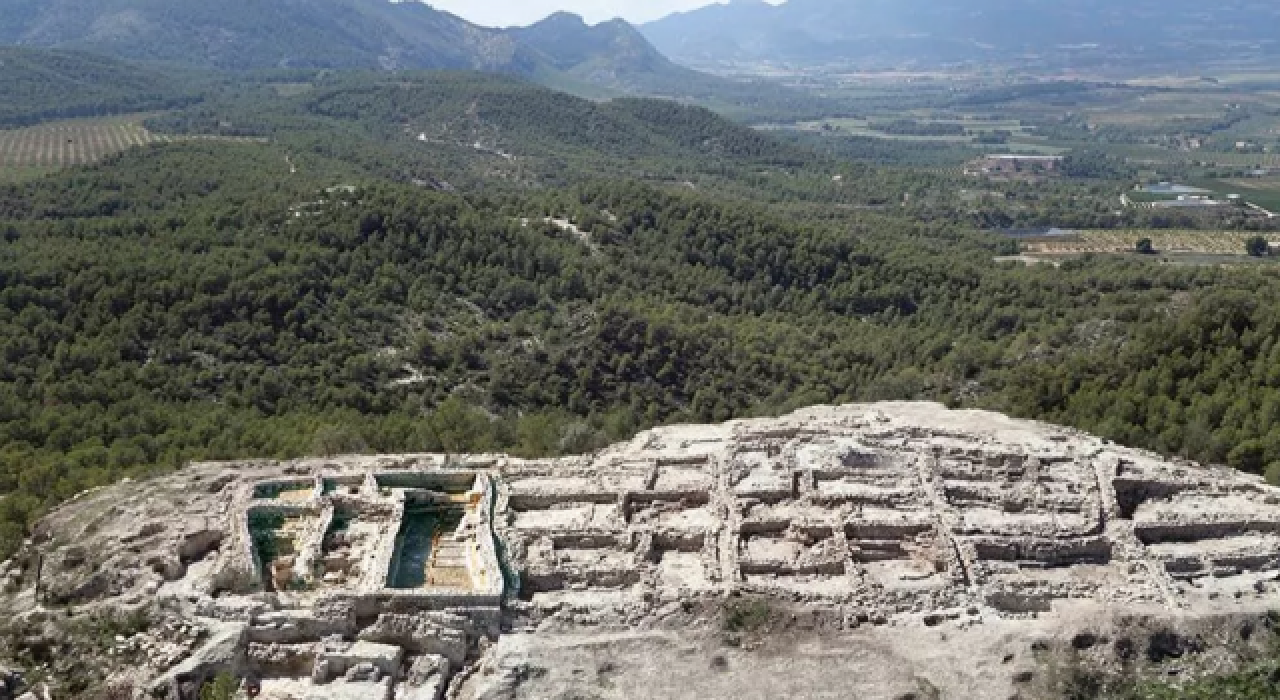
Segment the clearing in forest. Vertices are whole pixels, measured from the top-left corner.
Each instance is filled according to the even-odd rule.
[[[93,163],[107,155],[132,147],[144,145],[158,141],[166,141],[170,138],[152,133],[143,126],[140,116],[60,121],[20,129],[0,131],[0,166],[21,168],[50,167],[63,167]]]
[[[70,120],[47,123],[21,129],[0,130],[0,175],[24,172],[38,172],[96,162],[106,156],[135,146],[195,139],[210,139],[234,141],[259,141],[263,140],[237,137],[193,136],[174,136],[150,132],[142,122],[148,115],[135,114],[115,117]]]
[[[1140,240],[1149,239],[1156,253],[1171,255],[1245,256],[1245,242],[1258,233],[1222,231],[1133,229],[1129,230],[1091,231],[1079,231],[1070,236],[1032,237],[1020,239],[1022,253],[1034,255],[1066,255],[1118,253],[1134,253]]]

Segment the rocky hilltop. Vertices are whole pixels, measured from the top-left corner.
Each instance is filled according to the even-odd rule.
[[[806,409],[783,418],[657,429],[588,457],[528,461],[504,456],[411,455],[194,464],[176,474],[85,493],[45,518],[19,556],[3,565],[7,627],[2,648],[14,665],[0,694],[196,698],[202,685],[224,673],[271,698],[501,698],[1054,697],[1077,671],[1195,675],[1236,665],[1270,642],[1280,563],[1280,492],[1252,476],[1130,450],[1072,430],[932,404],[895,403]]]

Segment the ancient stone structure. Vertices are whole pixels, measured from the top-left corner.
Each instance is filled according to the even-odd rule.
[[[259,591],[330,592],[387,598],[424,598],[431,603],[454,599],[469,605],[498,606],[504,584],[496,555],[490,518],[494,490],[491,475],[474,471],[434,467],[428,462],[425,469],[379,472],[334,471],[306,479],[268,480],[246,484],[234,500],[230,543],[220,561],[214,577],[234,593]],[[448,520],[451,528],[430,526],[415,542],[407,536],[413,517]],[[419,554],[425,557],[414,576],[423,579],[408,586],[394,581],[409,559]]]
[[[244,617],[238,603],[261,593],[273,593],[275,610],[249,614],[246,619],[244,672],[262,679],[265,691],[309,693],[323,697],[397,697],[396,688],[413,667],[434,669],[434,674],[419,672],[413,690],[402,690],[400,697],[438,698],[450,664],[462,664],[476,640],[496,635],[505,581],[498,559],[491,519],[496,492],[493,473],[448,465],[430,456],[405,458],[384,469],[364,469],[365,459],[327,465],[309,476],[249,481],[241,486],[231,500],[230,535],[214,565],[207,584],[210,593],[231,592],[234,607],[227,611],[213,601],[213,617]],[[171,685],[170,695],[181,695],[179,674],[168,674],[156,688]],[[416,655],[412,666],[405,663],[406,651]]]
[[[528,657],[541,635],[643,630],[684,611],[692,627],[726,601],[758,598],[833,614],[842,629],[967,630],[985,625],[1011,637],[1044,633],[1046,621],[1139,610],[1172,617],[1227,615],[1274,605],[1280,561],[1280,491],[1237,471],[1163,459],[1066,429],[980,412],[956,412],[931,404],[900,403],[805,409],[784,418],[656,429],[594,455],[549,461],[502,457],[393,456],[197,465],[148,485],[132,484],[86,495],[47,518],[40,528],[47,542],[79,542],[54,551],[53,595],[66,602],[158,602],[200,630],[175,662],[148,669],[148,686],[158,695],[181,696],[219,668],[261,680],[266,697],[343,698],[540,697],[540,677],[509,659]],[[1027,672],[1010,670],[992,686],[1001,694]],[[968,697],[984,697],[988,686],[969,685]]]
[[[1248,589],[1280,569],[1280,491],[1232,470],[1172,462],[1064,430],[978,413],[944,412],[934,405],[895,405],[806,410],[782,420],[660,429],[588,459],[504,464],[499,533],[508,541],[526,592],[590,598],[593,592],[737,591],[853,604],[882,615],[925,615],[977,606],[1008,617],[1047,611],[1063,599],[1185,607],[1197,602],[1196,587],[1183,584],[1207,578]]]

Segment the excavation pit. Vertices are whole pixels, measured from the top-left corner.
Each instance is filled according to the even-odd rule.
[[[604,533],[620,531],[623,525],[617,505],[612,503],[606,505],[585,503],[567,503],[550,509],[516,511],[515,528],[529,534],[568,532]]]
[[[298,560],[307,537],[316,523],[316,518],[310,512],[268,508],[264,508],[247,515],[248,526],[252,539],[252,549],[258,568],[263,574],[263,585],[266,591],[294,590],[305,586],[304,579],[298,568]]]
[[[405,590],[437,587],[471,589],[465,540],[457,535],[456,531],[465,514],[461,508],[417,506],[406,510],[402,519],[388,579],[388,588]]]
[[[253,490],[253,497],[257,500],[271,500],[294,504],[299,504],[311,500],[314,494],[316,484],[312,478],[307,480],[279,481],[264,482],[256,485]]]
[[[379,527],[377,521],[350,510],[339,510],[334,513],[330,526],[323,539],[315,579],[319,581],[321,588],[343,588],[357,581],[364,572],[362,560],[378,537]]]

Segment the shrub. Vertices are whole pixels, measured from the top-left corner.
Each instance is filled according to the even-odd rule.
[[[230,700],[235,696],[239,684],[231,674],[222,671],[212,680],[202,685],[200,692],[200,700]]]
[[[725,631],[733,633],[758,631],[767,625],[772,614],[772,610],[767,602],[758,600],[735,602],[725,605],[723,625]]]

